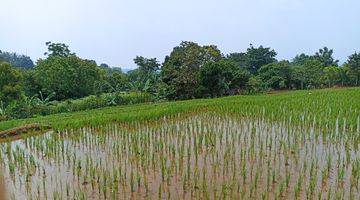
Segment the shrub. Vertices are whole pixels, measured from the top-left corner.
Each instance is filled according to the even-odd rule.
[[[8,118],[15,119],[32,117],[33,115],[32,109],[31,105],[26,104],[26,102],[22,100],[18,100],[20,101],[14,101],[7,106],[6,111]]]
[[[0,121],[4,120],[11,119],[27,118],[35,116],[43,116],[53,114],[80,111],[99,108],[110,106],[123,105],[143,103],[147,102],[151,102],[155,100],[155,98],[153,95],[146,93],[106,93],[98,96],[92,95],[80,99],[72,100],[68,100],[60,102],[56,101],[46,103],[42,103],[36,100],[36,98],[29,98],[25,97],[18,101],[14,102],[5,108],[5,107],[0,105]]]

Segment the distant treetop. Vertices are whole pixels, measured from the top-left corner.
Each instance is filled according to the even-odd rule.
[[[29,69],[34,67],[34,64],[30,57],[25,55],[21,55],[14,53],[6,52],[2,52],[0,49],[0,61],[4,61],[10,63],[12,66],[20,68]]]
[[[72,53],[69,48],[69,46],[63,43],[54,43],[49,41],[45,43],[48,48],[48,52],[45,52],[44,55],[49,56],[55,56],[66,57],[71,56],[76,54],[74,53]]]

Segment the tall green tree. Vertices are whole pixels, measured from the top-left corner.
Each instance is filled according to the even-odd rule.
[[[313,88],[321,88],[324,83],[323,79],[320,77],[323,77],[324,72],[323,70],[325,67],[322,62],[316,59],[311,59],[307,61],[306,62],[303,66],[306,79],[306,87],[310,89]]]
[[[356,51],[354,54],[350,55],[347,62],[348,68],[348,73],[350,80],[352,84],[352,85],[359,86],[360,84],[360,53],[356,53]]]
[[[0,101],[5,102],[3,103],[8,104],[13,101],[21,98],[22,90],[22,76],[20,72],[16,69],[12,67],[9,63],[4,62],[0,62]]]
[[[170,55],[166,57],[162,69],[161,73],[163,82],[165,83],[166,89],[167,98],[172,99],[189,99],[201,96],[199,95],[199,78],[200,68],[204,66],[208,62],[214,62],[218,61],[223,57],[220,51],[215,45],[201,46],[196,43],[192,42],[182,42],[180,45],[174,48]]]
[[[321,48],[323,49],[319,49],[319,51],[314,54],[316,55],[312,56],[317,60],[321,62],[324,67],[333,66],[338,66],[338,62],[340,61],[334,59],[333,56],[333,49],[330,49],[326,47]]]
[[[221,62],[208,62],[201,68],[200,69],[199,80],[200,84],[201,96],[215,97],[224,95],[228,89],[229,88],[224,72],[224,67]]]
[[[289,61],[281,61],[279,62],[275,62],[262,66],[259,71],[259,76],[262,80],[269,88],[276,89],[289,89],[291,85],[291,72],[290,65]]]
[[[223,59],[216,62],[208,62],[200,69],[200,73],[199,80],[201,85],[200,87],[202,96],[210,97],[214,97],[231,94],[236,94],[240,92],[240,90],[245,90],[245,87],[250,77],[250,73],[243,68],[239,68],[236,63],[231,60],[227,59]]]
[[[296,66],[300,66],[305,64],[308,60],[313,59],[313,57],[303,53],[300,54],[295,56],[295,58],[293,58],[292,63],[292,65]]]
[[[134,58],[134,63],[139,67],[136,69],[128,72],[128,75],[130,83],[130,89],[138,91],[148,92],[152,93],[156,93],[158,83],[160,78],[158,72],[160,64],[159,63],[156,59],[157,58],[147,58],[140,56],[136,56],[138,57]]]
[[[247,57],[247,66],[249,70],[252,74],[256,74],[261,67],[268,64],[275,62],[276,60],[275,58],[277,54],[276,51],[268,47],[263,47],[261,44],[260,46],[256,48],[255,48],[251,43],[249,48],[248,48],[246,53]]]
[[[341,86],[350,85],[351,85],[350,82],[350,78],[348,74],[349,68],[347,63],[346,62],[343,66],[339,67],[340,78],[340,82]]]
[[[99,68],[94,60],[90,60],[82,59],[76,56],[75,53],[71,52],[67,44],[47,42],[48,51],[44,54],[49,56],[45,59],[38,60],[35,70],[35,81],[40,84],[41,91],[47,95],[54,94],[55,99],[60,100],[71,98],[78,98],[97,93],[98,88],[96,84],[103,83],[105,71]]]
[[[238,65],[238,67],[244,68],[246,69],[253,74],[257,74],[258,70],[263,66],[276,61],[275,57],[276,57],[277,53],[273,49],[261,46],[257,47],[254,47],[251,43],[250,46],[245,53],[230,53],[226,58],[234,62]]]
[[[304,66],[302,65],[292,65],[291,68],[291,88],[296,89],[305,89],[305,88],[307,84],[306,70]]]
[[[44,60],[39,60],[37,64],[36,71],[36,79],[38,83],[40,83],[41,88],[44,93],[49,94],[55,93],[55,98],[58,100],[63,100],[69,98],[78,98],[93,94],[96,92],[96,83],[103,80],[104,72],[97,66],[95,62],[87,60],[84,60],[73,55],[68,57],[56,56],[51,56]]]
[[[41,90],[41,86],[36,77],[36,71],[34,70],[25,70],[27,71],[23,71],[23,82],[25,95],[30,97],[37,96]]]
[[[331,87],[340,83],[341,83],[341,69],[339,67],[335,66],[329,66],[324,68],[324,79],[327,85],[327,87]]]
[[[66,57],[70,56],[74,56],[75,54],[70,51],[69,46],[63,43],[54,43],[49,41],[45,43],[48,49],[48,52],[45,52],[44,55],[46,55],[50,57],[53,56]]]
[[[232,61],[233,62],[234,62],[239,66],[237,67],[248,68],[248,57],[246,53],[240,52],[242,53],[231,53],[226,56],[227,59]]]
[[[158,71],[160,66],[159,62],[155,59],[157,58],[146,58],[142,56],[136,56],[136,58],[134,58],[134,62],[138,67],[139,70],[145,73],[152,73]]]

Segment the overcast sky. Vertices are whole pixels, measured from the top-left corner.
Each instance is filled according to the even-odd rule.
[[[186,40],[194,41],[200,44],[215,44],[224,53],[245,51],[249,44],[269,46],[275,49],[278,53],[277,59],[290,59],[300,52],[312,54],[324,45],[334,49],[336,58],[345,61],[349,55],[355,51],[360,51],[360,0],[354,0],[184,0],[44,0],[0,0],[0,50],[15,52],[28,55],[35,61],[42,56],[46,50],[45,41],[63,42],[69,45],[71,50],[82,58],[93,59],[99,63],[107,63],[112,66],[128,68],[134,68],[133,59],[137,54],[147,57],[155,57],[162,62],[165,56],[170,53],[173,47]]]

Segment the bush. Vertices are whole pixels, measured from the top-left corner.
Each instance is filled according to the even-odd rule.
[[[143,93],[128,93],[124,94],[120,93],[107,93],[97,96],[93,95],[83,98],[75,100],[68,100],[63,102],[57,103],[51,106],[51,114],[66,112],[73,112],[92,109],[100,108],[109,106],[124,105],[142,103],[148,102],[152,102],[154,99],[152,95]]]
[[[35,116],[43,116],[53,114],[80,111],[99,108],[110,106],[134,104],[149,102],[153,102],[156,98],[152,95],[147,93],[107,93],[97,96],[93,95],[79,99],[62,101],[62,102],[55,101],[48,103],[42,103],[31,98],[24,98],[21,100],[14,102],[5,108],[0,108],[0,121],[10,119],[14,119],[27,118]]]
[[[33,115],[32,108],[30,105],[26,104],[26,102],[22,100],[18,100],[20,101],[14,101],[6,107],[6,116],[7,114],[8,118],[15,119],[32,117]]]

